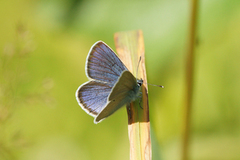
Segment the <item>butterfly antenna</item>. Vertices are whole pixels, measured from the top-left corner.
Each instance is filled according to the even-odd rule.
[[[149,84],[151,83],[146,83],[141,80],[141,83],[145,83],[145,84],[159,87],[163,88],[165,87],[161,85]],[[140,64],[141,58],[141,56],[140,56],[137,67],[137,71],[136,76],[137,78],[138,73],[138,69]]]
[[[151,83],[146,83],[146,84],[159,87],[163,88],[165,87],[161,85],[149,84]]]
[[[148,83],[142,82],[145,84],[154,86],[163,88],[165,87],[161,85],[157,85]]]
[[[140,63],[141,59],[141,55],[138,62],[137,68],[136,79],[138,76],[138,70]]]

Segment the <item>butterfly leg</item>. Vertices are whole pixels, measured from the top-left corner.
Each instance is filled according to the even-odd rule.
[[[140,92],[138,96],[138,102],[141,109],[143,109],[142,105],[141,107],[142,97],[142,92]]]
[[[129,119],[132,119],[131,112],[130,103],[129,103],[125,106],[127,107],[127,111],[129,116]]]
[[[140,102],[142,101],[139,101],[139,105],[142,110],[144,108],[142,107]]]

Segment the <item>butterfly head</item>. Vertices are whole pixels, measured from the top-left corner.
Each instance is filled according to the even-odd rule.
[[[143,83],[143,80],[142,79],[138,80],[137,78],[137,84],[139,88]]]

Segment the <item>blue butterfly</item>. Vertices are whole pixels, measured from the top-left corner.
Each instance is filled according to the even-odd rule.
[[[83,84],[77,89],[76,94],[76,98],[79,104],[84,111],[95,118],[93,123],[99,123],[104,119],[112,114],[124,105],[133,101],[137,98],[140,92],[140,88],[143,82],[143,81],[135,78],[109,46],[101,41],[97,41],[91,48],[87,57],[86,62],[85,70],[89,81]]]

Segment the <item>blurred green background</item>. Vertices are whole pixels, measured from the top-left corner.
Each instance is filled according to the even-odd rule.
[[[181,153],[184,88],[186,48],[188,30],[190,7],[188,0],[130,1],[124,0],[120,1],[100,0],[89,1],[85,0],[2,0],[0,4],[0,159],[37,160],[64,160],[68,159],[101,160],[118,160],[129,159],[129,147],[127,127],[127,116],[125,108],[121,109],[112,116],[96,126],[93,122],[93,118],[85,113],[78,105],[75,96],[75,92],[79,85],[87,81],[84,68],[86,57],[91,46],[98,40],[102,40],[114,49],[113,33],[120,31],[142,29],[144,34],[147,74],[149,83],[164,85],[165,89],[149,86],[149,98],[153,155],[153,159],[172,160],[180,160]],[[193,104],[191,125],[190,160],[233,160],[240,159],[240,19],[240,0],[200,0],[199,6],[198,41],[195,60],[195,74]]]

